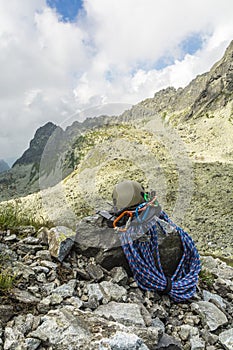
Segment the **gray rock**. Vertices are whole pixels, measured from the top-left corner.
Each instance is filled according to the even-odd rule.
[[[127,290],[123,287],[111,282],[105,281],[104,281],[100,283],[100,286],[103,291],[103,294],[105,298],[109,301],[125,301],[126,299],[127,294]]]
[[[93,296],[96,296],[98,301],[101,301],[102,300],[104,296],[101,287],[100,289],[100,285],[97,283],[92,283],[87,285],[88,295],[89,298],[93,298]]]
[[[40,258],[42,260],[46,260],[51,261],[51,255],[49,251],[50,250],[41,250],[36,252],[36,257]]]
[[[135,334],[145,342],[149,349],[155,349],[156,344],[157,345],[163,334],[164,333],[160,330],[162,329],[151,327],[137,327],[133,326],[135,327],[129,327],[132,331]]]
[[[11,265],[11,263],[17,261],[18,257],[16,253],[12,250],[11,250],[7,244],[0,243],[0,255],[3,261],[5,266]]]
[[[50,271],[49,268],[48,268],[44,266],[35,266],[31,268],[33,269],[32,270],[38,274],[39,273],[44,273],[46,274]]]
[[[56,284],[53,282],[49,282],[51,283],[46,283],[41,286],[41,292],[43,296],[46,296],[52,293],[52,291],[56,288]]]
[[[223,298],[217,294],[210,293],[209,291],[205,290],[203,290],[203,295],[204,301],[208,301],[215,300],[218,305],[223,308],[227,307],[226,306],[226,304],[224,302]]]
[[[205,329],[200,330],[200,333],[202,338],[206,343],[207,344],[213,345],[217,343],[218,341],[218,335],[215,334],[211,332],[207,329],[203,328]]]
[[[19,350],[24,350],[24,348],[22,345],[24,337],[23,336],[21,332],[18,331],[20,330],[14,329],[12,328],[7,326],[5,329],[4,334],[4,350],[14,350],[12,349]]]
[[[38,239],[39,238],[42,243],[48,245],[48,235],[49,229],[46,227],[42,227],[38,230],[37,235]]]
[[[36,230],[34,226],[21,226],[17,228],[18,234],[21,236],[31,236],[35,234],[36,232]]]
[[[99,265],[89,264],[88,265],[86,269],[87,272],[91,278],[92,279],[97,282],[101,280],[104,276],[104,275],[103,271]]]
[[[219,339],[220,343],[224,346],[225,349],[229,350],[233,350],[233,328],[231,328],[227,330],[221,333],[220,332]]]
[[[185,324],[184,324],[180,326],[179,337],[180,335],[181,340],[186,341],[189,339],[191,332],[193,327],[189,325]]]
[[[39,238],[34,237],[30,236],[27,237],[21,240],[22,243],[33,245],[38,245],[40,242]]]
[[[134,349],[141,350],[149,350],[149,349],[145,344],[142,339],[140,339],[137,335],[120,331],[117,331],[111,338],[107,339],[102,339],[100,342],[100,349],[104,350],[104,349],[108,350],[110,346],[110,349],[121,350],[136,350]]]
[[[115,267],[110,271],[112,278],[113,282],[114,282],[120,285],[125,286],[127,282],[128,278],[127,272],[126,272],[124,268],[120,266],[121,267]]]
[[[152,321],[151,326],[156,328],[161,329],[159,330],[163,333],[161,334],[165,333],[165,326],[163,322],[157,317],[154,319],[152,319]]]
[[[226,324],[228,321],[226,315],[213,304],[209,302],[203,301],[199,301],[199,302],[191,304],[191,308],[192,310],[197,312],[204,318],[207,325],[211,332],[215,330],[221,326]]]
[[[69,305],[69,304],[74,306],[74,307],[78,309],[82,307],[83,305],[83,303],[81,299],[77,297],[73,297],[66,299],[64,303],[68,305]]]
[[[75,280],[71,280],[66,284],[64,284],[56,288],[51,292],[54,294],[58,294],[63,298],[71,297],[73,296],[77,281]]]
[[[32,347],[30,349],[27,345],[27,343],[25,340],[25,334],[31,331],[34,327],[38,327],[38,319],[31,314],[26,314],[28,315],[21,315],[14,318],[14,322],[8,322],[12,325],[7,325],[4,332],[4,350],[27,350],[36,349],[36,347]],[[35,342],[34,341],[34,346],[35,346]],[[32,344],[33,342],[31,342],[31,346]]]
[[[34,338],[46,343],[49,348],[58,350],[73,349],[88,349],[93,350],[108,349],[112,348],[113,349],[118,350],[117,345],[123,344],[127,337],[118,337],[117,332],[121,332],[133,335],[133,337],[128,338],[127,346],[131,346],[130,339],[134,339],[139,346],[145,345],[144,349],[152,349],[158,342],[161,335],[159,331],[152,327],[138,326],[125,326],[119,323],[106,320],[105,318],[91,312],[84,312],[72,306],[64,306],[59,309],[49,311],[48,314],[41,318],[41,323],[35,330],[30,332],[27,335],[28,338]],[[129,349],[128,347],[123,347],[124,350]],[[114,346],[110,347],[109,342]],[[134,316],[137,317],[137,312]],[[139,337],[140,342],[137,342]]]
[[[14,314],[15,313],[14,309],[12,305],[2,305],[4,304],[0,305],[0,324],[4,324],[10,320]]]
[[[50,269],[56,270],[58,266],[57,264],[51,261],[43,260],[41,262],[40,260],[40,265],[47,267]]]
[[[36,275],[32,268],[26,265],[19,261],[17,261],[13,263],[12,269],[13,273],[19,277],[23,278],[26,282],[29,282],[30,278],[35,278],[36,276]]]
[[[174,338],[173,337],[168,335],[165,333],[160,340],[158,344],[155,348],[156,349],[161,350],[165,349],[174,350],[182,350],[182,344]]]
[[[224,262],[217,258],[213,258],[212,256],[202,256],[202,266],[209,271],[219,277],[225,279],[233,280],[233,267],[232,267],[228,265]]]
[[[83,269],[79,268],[75,268],[74,270],[76,273],[76,277],[78,274],[78,277],[80,277],[85,280],[90,280],[91,278],[89,274]]]
[[[141,312],[141,314],[147,327],[151,326],[152,324],[152,319],[151,315],[147,309],[144,305],[143,303],[139,303]]]
[[[74,244],[74,240],[75,234],[70,228],[63,226],[57,226],[55,227],[50,229],[48,233],[48,238],[49,250],[52,256],[57,258],[61,263],[69,253]]]
[[[140,305],[136,304],[118,303],[113,301],[105,305],[101,305],[93,312],[108,319],[114,320],[123,324],[128,325],[132,325],[145,326],[145,323],[141,313]]]
[[[16,241],[17,239],[17,238],[16,234],[13,234],[9,235],[8,237],[8,235],[4,237],[4,241],[7,242]]]
[[[121,247],[117,247],[119,248],[113,248],[109,250],[100,250],[96,256],[96,262],[101,265],[101,266],[107,270],[111,270],[113,268],[117,266],[121,266],[126,270],[128,275],[132,277],[132,273],[127,260]]]
[[[89,257],[94,256],[98,264],[110,271],[114,266],[120,266],[124,267],[128,274],[131,274],[130,268],[122,250],[120,241],[117,235],[113,229],[107,227],[101,220],[102,220],[100,216],[96,216],[91,219],[90,217],[84,218],[82,220],[77,226],[77,230],[75,238],[76,248],[79,252]],[[172,275],[176,269],[177,266],[183,253],[182,248],[182,244],[179,235],[174,234],[167,237],[162,233],[160,228],[158,228],[158,240],[159,244],[160,258],[165,274]],[[155,256],[155,264],[157,264],[156,260]]]
[[[29,292],[25,290],[21,290],[17,288],[15,288],[12,291],[13,296],[14,294],[14,298],[20,302],[27,304],[35,304],[39,302],[41,300],[37,298]]]
[[[39,273],[41,274],[37,274],[36,279],[38,282],[42,283],[46,283],[47,281],[46,274],[44,273]]]
[[[38,349],[39,345],[40,347],[41,341],[39,339],[33,338],[26,338],[25,341],[25,346],[27,350],[34,350]]]
[[[190,340],[191,350],[205,350],[205,342],[198,336],[194,336],[196,337],[192,337]]]

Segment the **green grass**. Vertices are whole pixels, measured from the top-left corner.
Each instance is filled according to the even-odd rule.
[[[5,292],[8,291],[14,287],[16,280],[16,276],[14,275],[12,275],[11,271],[7,269],[0,271],[0,290],[1,292]]]
[[[215,280],[215,278],[213,274],[207,270],[206,269],[202,269],[199,275],[199,281],[202,287],[212,288],[210,287],[212,287]]]
[[[43,226],[49,227],[53,227],[53,223],[45,219],[41,216],[37,219],[36,220],[32,213],[20,213],[20,210],[18,201],[17,199],[1,205],[0,208],[0,228],[4,230],[9,229],[16,228],[20,226],[33,226],[37,229],[38,229]]]

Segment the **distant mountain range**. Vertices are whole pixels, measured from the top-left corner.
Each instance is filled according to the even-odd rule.
[[[233,185],[233,43],[231,42],[222,59],[213,66],[209,72],[198,76],[186,87],[177,89],[170,87],[155,93],[154,97],[144,100],[117,117],[102,116],[93,118],[88,118],[82,123],[77,121],[64,130],[50,122],[38,129],[28,148],[11,169],[0,175],[0,201],[21,197],[37,192],[20,200],[22,204],[21,212],[45,218],[57,224],[66,224],[74,228],[78,218],[93,212],[94,208],[104,207],[111,198],[111,192],[115,183],[124,178],[133,178],[143,183],[146,187],[152,184],[157,190],[163,206],[168,211],[178,205],[182,213],[182,196],[184,203],[190,191],[190,204],[183,219],[184,226],[191,230],[201,246],[221,254],[222,250],[233,255],[232,248],[232,221],[233,204],[231,192]],[[186,164],[186,168],[177,160],[182,154]]]
[[[9,165],[2,159],[0,159],[0,173],[4,172],[10,169]]]

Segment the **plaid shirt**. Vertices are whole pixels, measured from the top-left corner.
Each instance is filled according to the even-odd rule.
[[[160,259],[158,244],[157,224],[160,226],[164,234],[167,234],[163,226],[154,218],[147,223],[144,223],[143,231],[148,231],[146,234],[149,239],[144,241],[137,239],[142,229],[142,225],[135,226],[131,225],[127,231],[120,234],[120,237],[123,250],[138,286],[145,290],[161,292],[166,290],[168,281],[163,271]],[[182,302],[192,297],[196,291],[196,287],[198,280],[198,275],[201,269],[200,258],[199,254],[191,237],[181,228],[173,223],[166,213],[163,210],[159,218],[169,224],[179,233],[183,246],[183,255],[178,265],[174,274],[171,278],[171,289],[168,293],[173,300],[177,302]],[[157,267],[156,267],[153,253],[155,253],[157,260]]]

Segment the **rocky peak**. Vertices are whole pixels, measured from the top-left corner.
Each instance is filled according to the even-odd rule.
[[[232,101],[233,91],[233,40],[228,47],[222,59],[217,62],[206,76],[206,81],[204,87],[200,91],[199,95],[194,101],[190,115],[191,116],[197,113],[197,111],[199,115],[207,110],[214,110],[222,108],[220,107],[225,107],[228,103]]]
[[[195,116],[205,115],[206,112],[211,110],[214,111],[226,106],[232,100],[233,90],[233,41],[232,41],[221,60],[220,60],[213,66],[209,72],[199,75],[186,86],[188,87],[176,89],[172,87],[169,87],[158,92],[151,99],[147,99],[139,104],[145,108],[149,108],[158,113],[164,114],[165,113],[177,113],[182,112],[185,117],[188,118]]]
[[[10,169],[9,165],[2,159],[0,159],[0,173],[6,171]]]
[[[35,134],[33,139],[30,142],[29,148],[25,151],[21,157],[14,163],[13,168],[17,165],[22,165],[39,163],[41,159],[42,154],[47,143],[50,137],[57,128],[61,129],[61,128],[51,122],[48,122],[43,126],[38,129],[37,130]]]

